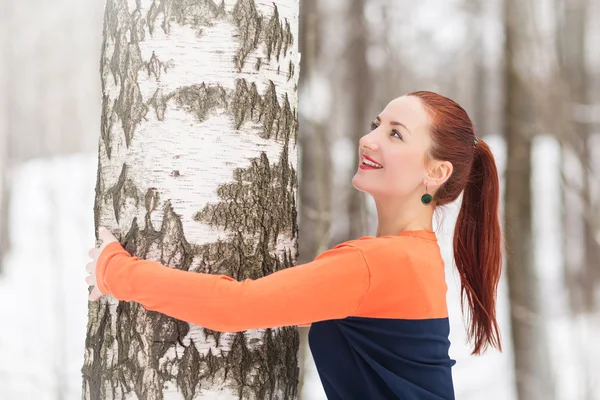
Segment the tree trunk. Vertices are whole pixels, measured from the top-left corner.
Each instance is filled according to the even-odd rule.
[[[330,155],[330,141],[328,136],[324,131],[323,125],[308,116],[300,122],[299,140],[301,144],[300,221],[301,230],[299,244],[299,263],[310,262],[321,252],[328,249],[329,241],[331,194],[331,173],[332,165]],[[312,97],[319,94],[311,92],[311,80],[316,69],[320,46],[319,33],[320,32],[316,0],[304,0],[301,4],[301,41],[300,46],[302,57],[302,75],[300,79],[300,87],[306,94],[306,101],[310,102]]]
[[[8,112],[7,114],[8,102],[8,97],[7,93],[9,80],[7,68],[8,64],[8,35],[9,31],[8,26],[9,21],[8,6],[8,2],[4,1],[0,1],[0,275],[2,274],[4,261],[4,255],[8,253],[9,247],[8,204],[9,196],[7,180],[9,163],[8,161],[9,151]]]
[[[579,287],[576,296],[581,296],[576,303],[575,312],[593,313],[595,307],[595,295],[597,283],[600,277],[597,271],[597,264],[599,259],[598,244],[595,238],[596,219],[593,213],[593,198],[592,193],[594,182],[590,150],[590,139],[592,132],[590,124],[584,120],[573,120],[574,135],[572,143],[581,163],[582,171],[581,200],[583,207],[582,215],[578,216],[583,223],[583,268],[576,281]],[[564,74],[570,90],[569,96],[571,108],[580,108],[591,103],[590,80],[586,66],[586,35],[588,7],[585,0],[571,0],[566,2],[564,34]]]
[[[9,173],[8,152],[8,136],[6,131],[2,125],[5,120],[2,116],[2,109],[0,108],[0,192],[0,275],[3,273],[4,257],[10,250],[9,221],[9,203],[10,195],[8,181]],[[0,107],[2,106],[1,102],[0,101]],[[0,77],[2,73],[0,70]]]
[[[49,2],[34,0],[22,0],[18,2],[4,1],[6,9],[2,16],[10,27],[5,27],[10,34],[7,38],[10,42],[7,54],[2,54],[1,62],[6,63],[10,79],[8,83],[9,105],[8,115],[11,135],[10,164],[14,164],[36,158],[56,156],[94,151],[96,124],[89,124],[90,116],[101,110],[91,102],[82,99],[98,98],[100,94],[97,82],[97,61],[92,64],[89,60],[97,57],[98,38],[95,23],[99,22],[98,14],[102,11],[98,1],[85,3],[74,0],[57,0]]]
[[[591,343],[588,338],[592,337],[589,321],[593,319],[596,289],[599,279],[597,266],[600,255],[598,244],[595,239],[596,216],[593,211],[594,203],[592,193],[594,184],[593,169],[590,152],[592,128],[588,121],[573,118],[572,110],[592,103],[591,89],[592,83],[586,65],[586,32],[588,15],[590,8],[586,0],[564,0],[557,9],[563,11],[562,20],[558,24],[560,71],[562,80],[566,83],[567,89],[563,96],[566,100],[568,134],[563,137],[563,153],[573,149],[581,166],[581,173],[576,173],[574,180],[572,174],[564,173],[563,197],[569,206],[564,209],[564,221],[566,228],[564,237],[565,249],[565,278],[573,329],[572,345],[579,369],[580,399],[591,400],[595,397],[593,365],[594,356],[589,351]],[[584,255],[581,260],[578,254]]]
[[[299,114],[300,172],[299,233],[298,239],[299,247],[298,263],[301,264],[312,261],[320,252],[327,250],[329,244],[331,200],[331,179],[330,138],[324,131],[324,126],[309,114],[311,102],[317,94],[310,90],[314,87],[311,82],[314,78],[320,56],[321,41],[319,12],[316,0],[303,0],[300,4],[300,13],[299,44],[301,55],[301,67],[302,73],[299,79],[299,89],[303,94],[299,104]],[[299,352],[300,375],[299,382],[299,398],[306,398],[303,394],[311,389],[306,383],[311,374],[316,376],[317,372],[308,343],[309,326],[299,328],[300,347]]]
[[[533,256],[531,193],[531,146],[535,128],[536,108],[532,101],[534,97],[527,83],[532,71],[523,69],[523,62],[528,46],[534,46],[526,29],[532,24],[531,4],[516,0],[506,0],[505,43],[506,68],[505,73],[505,114],[507,151],[506,188],[505,195],[506,237],[508,253],[507,262],[514,358],[518,397],[522,400],[554,399],[545,331]]]
[[[348,95],[351,100],[351,110],[348,114],[351,121],[350,135],[353,148],[357,149],[360,138],[369,132],[369,122],[372,117],[368,116],[370,103],[370,92],[371,86],[369,68],[367,61],[368,42],[369,38],[367,25],[364,14],[365,0],[353,0],[349,8],[348,20],[353,28],[348,30],[350,34],[348,45],[350,49],[349,66],[349,78],[347,82]],[[335,238],[340,242],[361,237],[367,234],[367,221],[366,198],[364,193],[349,185],[348,216],[348,237]],[[353,162],[350,167],[351,174],[355,174],[358,167],[358,152],[354,150],[351,154]]]
[[[225,274],[238,280],[255,279],[295,264],[297,256],[297,103],[298,55],[296,45],[298,0],[215,2],[211,0],[182,1],[168,0],[108,0],[105,11],[101,67],[103,99],[95,209],[95,225],[109,226],[132,255],[186,271]],[[297,397],[298,372],[298,331],[294,326],[233,333],[216,332],[150,311],[133,302],[118,302],[111,297],[89,305],[89,319],[83,371],[83,395],[85,399],[292,399]]]

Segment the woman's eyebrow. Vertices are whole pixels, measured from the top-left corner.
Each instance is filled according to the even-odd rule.
[[[391,121],[390,124],[393,126],[401,126],[405,128],[408,133],[412,135],[412,134],[405,125],[400,122],[395,121]],[[376,119],[377,121],[381,122],[381,120],[380,116],[377,116]]]

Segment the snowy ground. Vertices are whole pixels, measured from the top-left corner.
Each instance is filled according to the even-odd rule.
[[[11,251],[7,254],[4,274],[0,278],[0,382],[0,399],[11,400],[80,399],[81,386],[80,371],[82,366],[87,317],[87,291],[84,268],[89,259],[86,251],[94,245],[93,209],[96,164],[96,156],[88,154],[59,159],[35,160],[16,168],[12,176]]]
[[[80,399],[81,373],[87,314],[87,288],[84,282],[84,267],[88,260],[87,251],[94,243],[93,212],[94,190],[96,179],[96,154],[86,154],[58,159],[35,160],[16,168],[12,176],[12,251],[7,255],[5,272],[0,279],[0,400],[71,400]],[[460,309],[458,276],[451,262],[451,227],[456,214],[448,210],[438,234],[445,259],[449,287],[448,302],[451,321],[451,357],[458,361],[453,370],[457,399],[516,400],[507,307],[507,288],[503,279],[499,293],[499,316],[505,352],[490,350],[483,356],[471,356],[466,342]],[[577,400],[578,380],[567,339],[573,332],[560,314],[548,324],[555,346],[552,351],[553,364],[561,365],[561,374],[556,381],[561,400]],[[304,368],[307,374],[301,398],[312,400],[325,399],[312,359],[308,352]],[[550,266],[544,281],[549,294],[560,296],[556,266],[546,259]],[[538,207],[552,213],[557,204],[541,199]],[[537,182],[553,192],[552,179]],[[544,143],[542,149],[544,155],[552,153],[552,144]],[[540,247],[539,255],[555,254],[553,249]],[[590,356],[600,357],[597,347],[590,350]],[[501,154],[501,142],[492,143]]]

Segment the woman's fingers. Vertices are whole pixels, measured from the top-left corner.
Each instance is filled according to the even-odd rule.
[[[96,286],[96,282],[95,275],[87,275],[85,279],[86,283],[90,286]]]
[[[93,262],[89,262],[86,266],[86,272],[91,273],[89,274],[95,273],[96,263],[95,261],[91,261]]]
[[[98,236],[101,241],[102,239],[102,244],[100,248],[100,249],[104,249],[107,245],[113,242],[118,242],[117,238],[113,235],[111,231],[104,227],[99,227],[99,231]]]
[[[97,259],[98,256],[100,252],[100,249],[95,247],[93,248],[91,248],[88,253],[89,257],[93,259]]]
[[[101,242],[101,246],[90,249],[88,253],[92,261],[86,265],[86,271],[90,274],[84,279],[89,286],[93,286],[88,298],[91,301],[97,301],[103,295],[97,287],[95,272],[97,260],[103,249],[109,244],[113,242],[118,242],[118,239],[113,235],[111,231],[104,227],[99,227],[98,237]]]

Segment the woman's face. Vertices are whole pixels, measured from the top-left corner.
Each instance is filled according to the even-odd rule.
[[[420,100],[413,96],[402,96],[390,102],[373,122],[371,132],[362,137],[359,142],[359,162],[358,169],[352,180],[353,187],[370,194],[375,198],[401,198],[412,195],[418,188],[420,197],[424,192],[422,185],[426,177],[426,168],[425,157],[431,142],[429,131],[430,119]],[[364,169],[363,159],[365,155],[383,167],[376,169]]]

